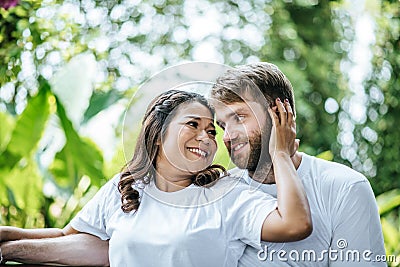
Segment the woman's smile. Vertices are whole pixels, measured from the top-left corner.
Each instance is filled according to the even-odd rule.
[[[209,153],[206,151],[199,148],[196,148],[191,147],[187,148],[188,150],[199,157],[206,158],[208,157]]]

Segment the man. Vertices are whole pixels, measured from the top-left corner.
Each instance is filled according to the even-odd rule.
[[[343,165],[321,160],[299,152],[294,152],[292,159],[305,188],[311,209],[314,232],[305,240],[288,243],[263,243],[263,249],[259,251],[248,246],[240,262],[240,266],[373,266],[386,266],[385,262],[374,262],[376,256],[385,255],[382,233],[377,208],[372,190],[366,178],[360,174]],[[288,99],[294,109],[293,89],[289,81],[275,65],[267,63],[257,63],[236,68],[228,71],[218,79],[211,93],[216,108],[218,124],[224,129],[224,141],[232,160],[239,167],[231,172],[235,175],[240,175],[248,184],[276,196],[275,178],[272,171],[268,149],[268,143],[271,126],[266,107],[271,106],[275,98]],[[80,234],[46,240],[35,244],[33,240],[23,240],[5,243],[1,248],[6,259],[12,249],[24,247],[28,252],[41,246],[49,253],[57,254],[57,244],[76,244],[83,241],[91,244],[88,251],[98,255],[98,263],[84,258],[81,264],[88,265],[105,265],[109,262],[103,259],[109,248],[106,244],[92,236]],[[34,262],[49,262],[48,257],[35,255],[21,255],[19,260]],[[26,232],[18,237],[40,238],[48,236],[47,232],[40,235],[35,232],[30,232],[30,237]],[[55,263],[72,264],[64,252],[64,259],[51,259]],[[68,225],[64,232],[56,231],[55,236],[72,233]],[[15,228],[11,232],[15,236]],[[0,240],[2,235],[0,227]],[[14,255],[13,259],[19,258]]]
[[[378,211],[373,192],[367,179],[361,174],[341,164],[325,161],[296,151],[292,157],[293,163],[303,184],[309,201],[313,224],[313,233],[307,238],[301,241],[286,243],[263,243],[263,250],[259,251],[251,247],[247,247],[240,261],[240,266],[386,266],[385,262],[378,262],[380,256],[385,255],[382,233]],[[276,190],[275,181],[267,149],[271,126],[266,115],[266,107],[271,106],[275,98],[288,99],[294,111],[294,102],[292,86],[287,78],[275,65],[267,63],[258,63],[242,66],[228,71],[218,79],[211,93],[215,103],[218,124],[224,129],[224,142],[229,151],[231,159],[239,167],[232,172],[242,177],[250,185],[276,196]]]

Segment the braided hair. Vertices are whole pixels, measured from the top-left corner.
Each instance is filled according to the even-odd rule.
[[[207,107],[214,117],[214,111],[205,98],[197,93],[175,90],[170,90],[161,94],[151,101],[147,109],[142,122],[142,127],[138,137],[132,159],[126,164],[121,174],[120,180],[118,184],[118,188],[121,195],[121,209],[126,213],[137,210],[140,204],[139,193],[132,185],[140,184],[144,185],[149,183],[150,179],[154,179],[155,173],[156,160],[159,150],[158,142],[164,137],[169,124],[174,117],[179,104],[197,102]],[[210,186],[221,177],[221,172],[226,173],[225,167],[218,165],[212,165],[193,176],[192,181],[195,185],[202,186]]]

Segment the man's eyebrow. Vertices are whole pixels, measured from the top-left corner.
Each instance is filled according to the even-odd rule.
[[[231,111],[233,112],[228,113],[226,117],[228,117],[228,118],[236,116],[241,113],[247,113],[246,109],[242,107],[240,108],[239,108],[235,110]]]

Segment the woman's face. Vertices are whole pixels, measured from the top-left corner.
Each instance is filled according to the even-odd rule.
[[[200,171],[211,165],[217,149],[217,145],[215,139],[215,130],[212,115],[208,108],[198,102],[186,103],[180,105],[174,117],[168,126],[164,138],[162,138],[158,155],[157,166],[161,168],[163,172],[171,174],[189,174],[191,175]]]

